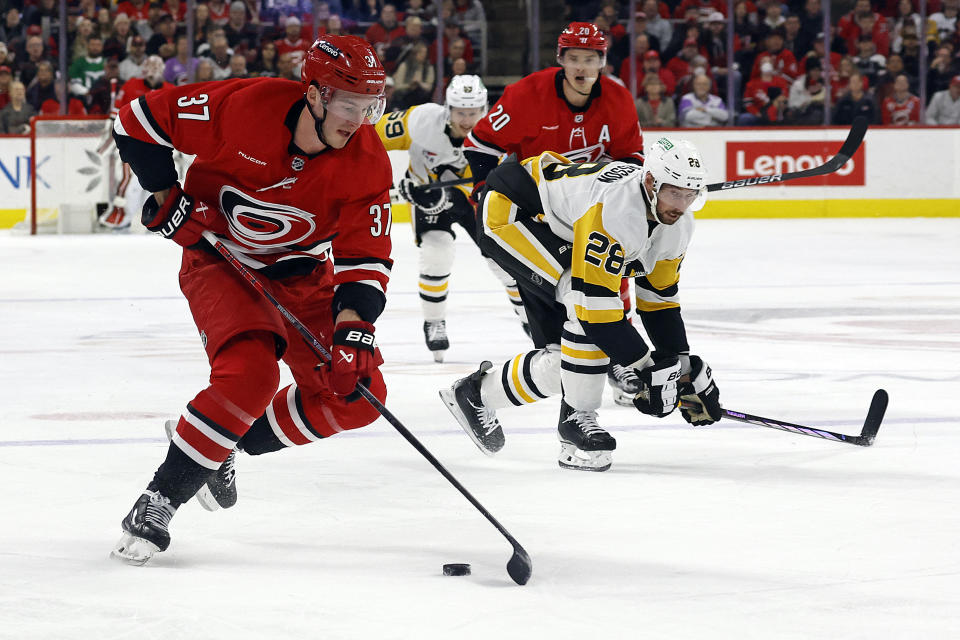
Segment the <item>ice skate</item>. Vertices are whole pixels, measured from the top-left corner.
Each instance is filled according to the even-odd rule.
[[[566,469],[600,472],[608,470],[612,463],[611,452],[616,449],[616,440],[598,425],[596,411],[578,411],[561,401],[561,409],[558,436],[561,442],[561,449],[558,459],[559,466]]]
[[[236,473],[235,464],[237,451],[233,450],[227,458],[215,472],[209,476],[205,483],[194,495],[203,508],[209,511],[215,511],[221,508],[230,508],[236,504],[238,497],[236,485]],[[176,420],[169,420],[164,423],[168,440],[172,440],[177,424]]]
[[[443,362],[445,353],[449,346],[449,342],[446,331],[445,320],[428,321],[424,322],[423,328],[425,340],[427,347],[432,353],[436,362]]]
[[[140,566],[146,563],[158,552],[166,551],[170,543],[168,525],[176,510],[171,504],[169,499],[157,491],[146,490],[138,499],[131,510],[121,523],[124,534],[115,546],[111,554],[112,557],[131,565]]]
[[[98,218],[98,222],[103,228],[115,231],[120,231],[129,230],[131,223],[130,217],[126,214],[125,209],[121,206],[114,206],[113,208],[102,215]]]
[[[481,379],[485,372],[492,367],[492,363],[484,360],[477,371],[464,378],[458,380],[448,389],[440,390],[440,396],[463,429],[475,444],[486,454],[491,456],[503,448],[505,441],[503,431],[494,411],[485,407],[481,397]]]
[[[607,374],[608,378],[608,382],[611,388],[614,402],[620,406],[634,407],[633,399],[640,390],[640,385],[639,380],[635,372],[632,368],[611,363]]]

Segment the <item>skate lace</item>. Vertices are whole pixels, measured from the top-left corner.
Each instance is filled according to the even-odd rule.
[[[613,376],[620,385],[632,387],[639,385],[639,379],[636,374],[634,369],[615,364],[612,367],[612,372]]]
[[[436,322],[427,322],[428,339],[432,341],[441,339],[446,337],[445,325],[445,321],[440,321]]]
[[[236,458],[236,453],[234,450],[224,462],[219,470],[219,474],[225,484],[229,486],[233,484],[235,480],[236,472],[235,462]]]
[[[154,493],[150,495],[150,499],[145,508],[144,517],[145,521],[158,525],[164,529],[166,529],[176,510],[171,504],[169,499],[158,493]]]
[[[597,412],[593,411],[576,411],[568,417],[567,421],[573,421],[585,435],[589,436],[594,434],[603,433],[607,433],[599,425],[597,421]]]
[[[488,409],[483,405],[477,405],[470,402],[471,406],[474,408],[477,418],[480,423],[485,435],[488,435],[500,426],[494,410]]]

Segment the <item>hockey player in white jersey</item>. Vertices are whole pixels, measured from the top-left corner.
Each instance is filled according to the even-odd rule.
[[[476,242],[476,224],[474,208],[468,200],[473,184],[422,191],[416,187],[438,182],[445,182],[470,176],[470,169],[462,151],[463,140],[488,110],[487,91],[479,77],[474,75],[462,75],[452,78],[445,95],[445,105],[427,103],[385,116],[378,123],[376,128],[387,150],[409,150],[410,163],[406,175],[399,185],[400,195],[412,205],[416,242],[420,249],[419,291],[424,322],[423,328],[426,345],[439,363],[449,346],[445,321],[449,279],[454,259],[454,223],[459,224]],[[525,322],[516,282],[491,260],[487,260],[492,270],[505,286],[516,313]]]
[[[705,170],[699,153],[690,142],[660,138],[649,149],[643,167],[623,162],[574,164],[551,151],[519,163],[509,160],[489,174],[478,215],[482,215],[481,247],[518,281],[537,350],[515,356],[496,369],[487,361],[473,374],[454,383],[440,395],[472,440],[491,456],[505,444],[502,429],[496,415],[496,409],[527,404],[562,392],[558,434],[561,444],[559,464],[564,468],[603,472],[611,466],[616,440],[596,422],[608,366],[612,360],[636,373],[637,387],[633,403],[644,414],[665,418],[683,397],[696,403],[702,410],[680,409],[692,424],[709,424],[721,418],[720,397],[709,366],[689,351],[677,295],[678,271],[694,229],[693,213],[706,202]],[[641,276],[655,316],[643,322],[654,352],[625,317],[619,294],[621,278]]]

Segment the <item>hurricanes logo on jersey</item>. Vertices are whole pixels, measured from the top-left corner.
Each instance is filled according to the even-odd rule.
[[[260,249],[265,253],[275,249],[297,244],[309,238],[316,228],[313,214],[290,206],[272,203],[255,199],[226,184],[220,191],[220,207],[227,219],[233,239],[251,249]]]

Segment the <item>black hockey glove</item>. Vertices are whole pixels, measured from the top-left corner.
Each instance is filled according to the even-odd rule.
[[[398,190],[402,198],[416,207],[428,215],[435,215],[450,208],[453,203],[447,198],[446,189],[441,189],[425,190],[416,188],[419,184],[409,177],[405,177],[398,185]]]
[[[162,205],[158,205],[154,194],[148,197],[143,206],[141,218],[142,223],[149,231],[158,233],[164,237],[170,239],[184,247],[188,247],[200,243],[205,228],[203,224],[192,217],[194,212],[194,198],[182,191],[179,183],[175,183],[170,189],[168,194]]]
[[[691,369],[689,373],[690,381],[681,383],[677,389],[682,403],[680,408],[682,416],[687,422],[697,426],[703,426],[711,424],[721,419],[722,415],[722,408],[719,401],[719,390],[712,377],[711,367],[697,356],[690,356],[690,363]]]
[[[671,356],[655,363],[641,370],[637,370],[640,389],[633,402],[637,409],[644,414],[662,418],[669,415],[678,405],[677,382],[681,375],[680,363],[676,356]]]

